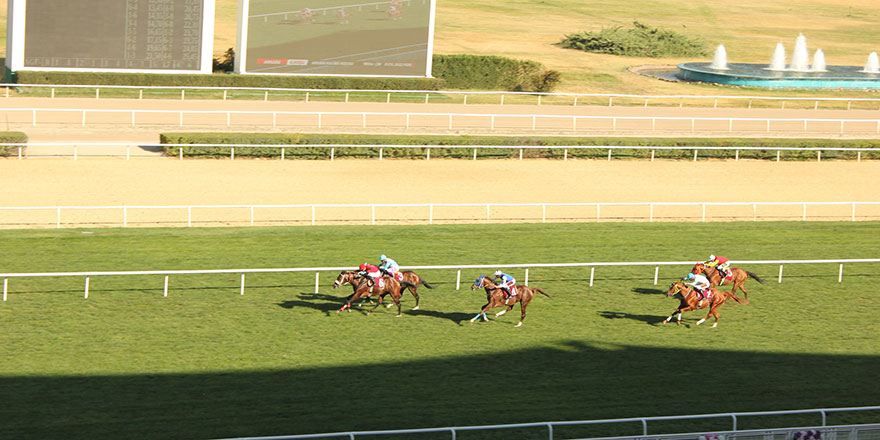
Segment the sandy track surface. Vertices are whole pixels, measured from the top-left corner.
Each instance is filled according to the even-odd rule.
[[[683,161],[524,160],[384,160],[288,161],[272,160],[184,160],[156,157],[125,160],[104,158],[0,160],[0,183],[6,189],[1,206],[213,205],[218,204],[346,204],[367,202],[364,188],[375,188],[370,203],[479,203],[786,202],[876,201],[874,189],[880,184],[880,162],[851,162]],[[380,104],[368,103],[299,103],[277,102],[126,100],[12,98],[4,101],[6,107],[148,109],[230,109],[350,111],[491,112],[597,115],[665,115],[779,117],[875,118],[875,112],[853,111],[612,107]],[[123,142],[138,145],[158,142],[158,133],[182,128],[162,125],[132,128],[130,124],[107,121],[84,127],[77,123],[22,126],[33,142]],[[5,223],[41,222],[54,225],[54,213],[43,212],[38,220],[23,218],[31,213],[4,211]],[[833,217],[847,218],[851,212],[849,207],[811,208],[811,213]],[[643,208],[618,209],[619,217],[643,216]],[[801,209],[781,208],[778,217],[798,217]],[[535,211],[502,214],[510,218],[534,218]],[[677,218],[676,208],[665,208],[656,217]],[[390,123],[379,132],[413,132]],[[579,218],[594,215],[584,210],[559,217]],[[231,131],[224,122],[218,126],[209,124],[201,129]],[[340,212],[326,216],[341,218],[364,215]],[[156,224],[166,217],[157,214],[156,219],[144,220],[144,224]],[[745,215],[731,207],[730,216],[751,215],[751,207]],[[762,207],[762,215],[778,216]],[[724,216],[724,208],[714,208],[717,215]],[[78,213],[84,222],[90,222],[86,213]],[[859,215],[874,215],[866,207]],[[707,190],[707,182],[719,182]],[[692,218],[693,211],[680,214]],[[272,214],[281,219],[289,214]],[[80,146],[80,155],[89,155]],[[571,134],[563,130],[551,134]]]

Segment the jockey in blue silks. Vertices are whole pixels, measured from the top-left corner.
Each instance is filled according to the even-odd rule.
[[[516,281],[513,277],[497,269],[494,273],[494,280],[500,280],[496,282],[498,287],[504,292],[505,298],[515,295],[515,290],[514,288]]]
[[[397,262],[383,254],[380,257],[380,262],[379,269],[387,273],[391,276],[397,278],[397,273],[400,272],[400,268]]]

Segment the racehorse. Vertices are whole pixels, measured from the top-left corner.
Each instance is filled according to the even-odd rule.
[[[717,310],[726,300],[730,298],[743,305],[748,304],[748,300],[739,298],[732,292],[721,291],[712,288],[706,290],[711,291],[710,297],[700,301],[693,287],[688,286],[680,282],[673,282],[665,295],[669,297],[679,293],[681,297],[681,301],[679,307],[667,318],[663,322],[664,324],[669,322],[677,312],[678,316],[676,323],[680,325],[682,313],[688,311],[709,307],[709,311],[706,317],[698,321],[697,325],[701,324],[711,316],[714,316],[715,322],[711,328],[715,328],[718,324],[719,315]]]
[[[368,315],[372,313],[382,302],[384,297],[390,294],[398,309],[397,317],[401,316],[401,305],[400,303],[401,289],[412,285],[406,281],[400,282],[393,277],[383,276],[381,279],[381,288],[378,281],[374,286],[367,282],[358,282],[354,294],[346,298],[346,303],[336,312],[338,313],[344,310],[350,311],[352,302],[362,297],[377,296],[379,297],[376,305],[368,311]]]
[[[736,289],[739,288],[747,298],[748,291],[742,287],[743,283],[749,278],[752,278],[762,284],[764,281],[755,274],[740,268],[735,267],[728,269],[733,276],[722,278],[718,270],[714,267],[710,267],[703,265],[704,274],[710,282],[711,287],[727,285],[733,283],[732,293],[735,293]],[[693,273],[696,269],[696,264],[692,270]]]
[[[513,309],[514,305],[519,302],[521,306],[521,318],[519,322],[515,327],[522,326],[526,313],[526,309],[528,305],[538,292],[548,297],[552,297],[540,288],[521,285],[514,286],[517,294],[505,299],[503,290],[498,287],[494,282],[484,275],[481,274],[476,280],[472,286],[472,290],[476,290],[480,288],[484,288],[487,294],[487,303],[482,309],[482,311],[469,321],[473,322],[482,316],[484,321],[488,321],[486,312],[496,307],[507,306],[507,308],[495,314],[496,317],[500,316]]]
[[[416,305],[410,310],[418,310],[420,298],[417,289],[419,285],[423,285],[430,290],[435,288],[417,274],[411,271],[398,272],[402,275],[402,281],[407,282],[406,289],[409,290],[416,300]],[[367,281],[355,271],[342,271],[339,275],[334,283],[334,289],[346,284],[351,284],[353,289],[352,297],[357,291],[358,283]],[[391,307],[390,303],[387,307]],[[346,299],[351,299],[351,296]],[[369,297],[364,298],[369,300]]]

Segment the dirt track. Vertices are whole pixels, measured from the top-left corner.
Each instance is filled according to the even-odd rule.
[[[380,160],[292,161],[268,160],[179,160],[166,158],[134,159],[81,158],[76,161],[69,159],[0,159],[0,183],[5,188],[2,206],[277,204],[364,203],[364,188],[376,188],[371,199],[374,203],[491,203],[614,202],[735,202],[876,201],[874,189],[880,184],[880,162],[835,162],[697,161],[620,161],[586,160],[552,161],[548,160],[502,161],[434,160],[426,161]],[[74,142],[99,141],[156,142],[162,126],[154,130],[134,129],[125,126],[93,128],[68,125],[61,127],[25,127],[33,141]],[[75,104],[126,105],[115,100],[55,100],[52,104],[68,107]],[[221,107],[229,104],[224,102],[186,101],[184,107]],[[144,101],[145,106],[168,105],[168,101]],[[348,108],[374,107],[382,104],[351,104]],[[562,112],[566,108],[546,107],[541,109]],[[291,103],[261,103],[286,107]],[[471,107],[455,106],[462,111],[473,111]],[[699,109],[683,109],[690,113],[700,113]],[[622,108],[621,112],[647,110]],[[326,104],[299,104],[315,107]],[[335,109],[342,104],[327,104]],[[604,112],[610,109],[589,109]]]

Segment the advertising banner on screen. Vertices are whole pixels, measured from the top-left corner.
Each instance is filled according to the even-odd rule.
[[[236,71],[241,73],[357,76],[386,76],[419,77],[429,76],[432,50],[434,11],[434,0],[240,0],[239,35],[237,48]]]

